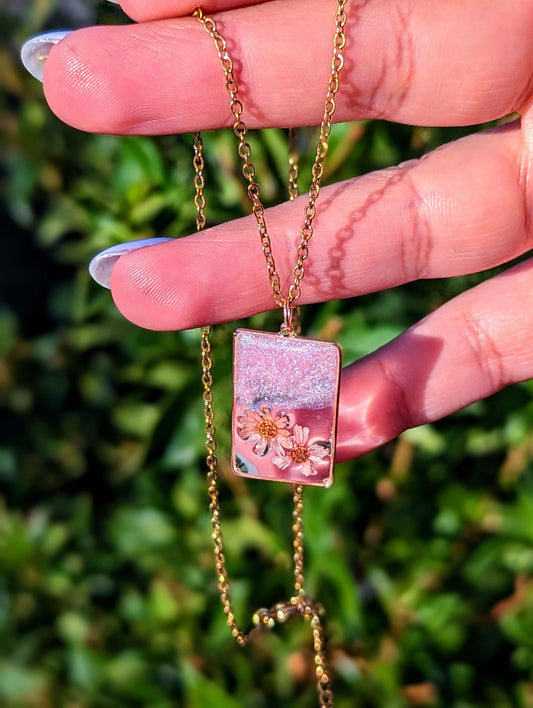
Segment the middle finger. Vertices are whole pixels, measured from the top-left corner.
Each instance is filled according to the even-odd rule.
[[[473,135],[442,147],[421,160],[328,187],[323,190],[301,298],[302,304],[358,295],[390,287],[415,279],[453,276],[486,269],[516,257],[530,247],[529,211],[521,166],[522,143],[519,123]],[[184,329],[245,316],[274,307],[254,218],[248,217],[158,246],[141,249],[119,259],[112,274],[113,297],[123,314],[138,325],[153,329]],[[267,221],[282,282],[287,283],[294,261],[306,196],[267,210]]]

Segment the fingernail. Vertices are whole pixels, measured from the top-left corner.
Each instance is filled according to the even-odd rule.
[[[119,258],[131,252],[136,250],[170,241],[175,239],[167,237],[155,237],[116,245],[105,250],[96,255],[89,264],[89,272],[92,278],[100,285],[106,288],[110,288],[111,276],[114,267]]]
[[[52,47],[56,45],[72,31],[70,29],[65,31],[53,31],[38,35],[30,39],[22,46],[20,54],[22,63],[30,74],[40,81],[43,81],[44,66]]]

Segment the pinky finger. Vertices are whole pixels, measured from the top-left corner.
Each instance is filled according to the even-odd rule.
[[[344,369],[341,389],[337,454],[337,461],[353,458],[379,446],[409,428],[439,419],[495,392],[507,385],[533,377],[533,260],[528,260],[453,299],[374,353]]]

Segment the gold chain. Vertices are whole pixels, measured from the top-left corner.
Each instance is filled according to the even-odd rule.
[[[219,496],[213,399],[212,361],[210,339],[211,326],[201,328],[201,352],[205,434],[207,454],[206,458],[209,504],[211,517],[213,550],[220,598],[227,623],[233,637],[240,646],[245,646],[257,630],[270,629],[292,617],[299,616],[310,622],[312,627],[315,671],[320,708],[329,708],[335,704],[327,664],[327,653],[322,618],[324,614],[323,608],[304,592],[303,501],[303,485],[295,485],[293,496],[293,538],[294,594],[288,601],[276,604],[270,608],[261,608],[254,613],[252,620],[254,627],[246,634],[237,623],[231,599],[229,578],[226,565]],[[197,132],[194,137],[195,205],[197,209],[196,223],[198,232],[203,229],[206,222],[205,216],[203,140]]]
[[[298,184],[299,172],[299,155],[296,143],[296,132],[293,128],[289,128],[288,133],[288,148],[289,146],[288,161],[289,165],[288,172],[288,189],[289,201],[292,201],[299,196],[299,188]],[[300,308],[293,306],[291,314],[291,322],[293,333],[297,335],[301,334]]]
[[[308,258],[308,243],[313,234],[313,222],[316,215],[316,201],[319,195],[334,113],[336,106],[336,97],[339,87],[339,75],[344,63],[343,52],[346,43],[345,28],[347,17],[345,10],[346,0],[338,0],[335,21],[334,48],[330,75],[314,163],[312,167],[312,179],[308,194],[308,200],[304,208],[304,220],[301,228],[296,263],[292,270],[293,280],[285,295],[282,288],[280,277],[277,271],[265,218],[265,210],[260,197],[260,189],[255,179],[255,168],[251,161],[251,148],[246,139],[248,130],[242,119],[243,106],[238,97],[238,84],[234,75],[233,62],[227,51],[227,43],[220,33],[214,20],[204,15],[200,8],[193,13],[202,24],[213,40],[224,71],[226,90],[230,98],[230,109],[234,117],[233,130],[239,141],[238,152],[243,162],[242,172],[248,183],[247,191],[252,204],[252,210],[257,222],[261,244],[266,261],[269,279],[275,304],[284,309],[285,317],[301,294],[300,283],[305,273],[304,261]]]
[[[295,485],[293,496],[293,525],[294,596],[267,609],[261,607],[253,616],[254,629],[245,634],[237,624],[231,599],[222,532],[218,483],[213,398],[212,361],[210,339],[210,326],[201,329],[202,377],[207,458],[206,456],[209,503],[211,516],[213,547],[220,597],[230,632],[240,646],[246,645],[256,630],[269,629],[291,617],[299,616],[310,622],[312,628],[315,671],[320,708],[333,707],[333,694],[331,690],[322,620],[323,608],[304,592],[303,485]],[[194,13],[214,41],[225,75],[225,85],[230,97],[230,107],[235,119],[233,129],[239,141],[238,152],[243,161],[242,172],[248,183],[247,191],[258,226],[262,248],[265,256],[274,302],[284,310],[284,334],[294,333],[297,321],[293,322],[294,303],[301,295],[300,283],[305,273],[304,262],[308,256],[308,243],[313,234],[313,223],[316,213],[315,204],[319,194],[335,106],[335,97],[339,87],[339,73],[343,66],[344,30],[347,18],[344,8],[347,0],[338,0],[335,21],[334,51],[323,116],[304,216],[297,253],[297,261],[292,271],[293,281],[285,296],[277,271],[265,219],[265,210],[260,198],[260,189],[255,180],[255,168],[251,161],[251,148],[246,139],[248,130],[242,119],[243,107],[238,97],[238,86],[233,73],[233,63],[227,51],[227,46],[214,21],[198,9]],[[203,143],[200,133],[195,133],[193,144],[194,152],[196,224],[199,231],[206,227],[204,186],[205,187]],[[298,197],[298,164],[292,129],[289,133],[289,200]]]
[[[289,201],[296,199],[299,195],[298,179],[299,175],[298,156],[298,151],[296,145],[296,134],[294,129],[290,128],[288,132],[289,146],[289,161],[288,184]]]
[[[193,149],[194,153],[193,160],[193,165],[195,174],[194,178],[195,196],[194,200],[196,209],[196,223],[197,231],[204,229],[206,224],[205,209],[206,205],[206,201],[204,193],[205,181],[204,171],[205,167],[205,161],[203,155],[203,142],[200,133],[195,133],[193,141]]]

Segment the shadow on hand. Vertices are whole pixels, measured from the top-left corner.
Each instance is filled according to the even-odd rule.
[[[424,336],[416,333],[413,329],[409,329],[393,341],[344,369],[342,373],[336,461],[341,462],[361,455],[392,439],[405,430],[427,422],[425,407],[425,395],[427,383],[444,345],[442,338]]]

